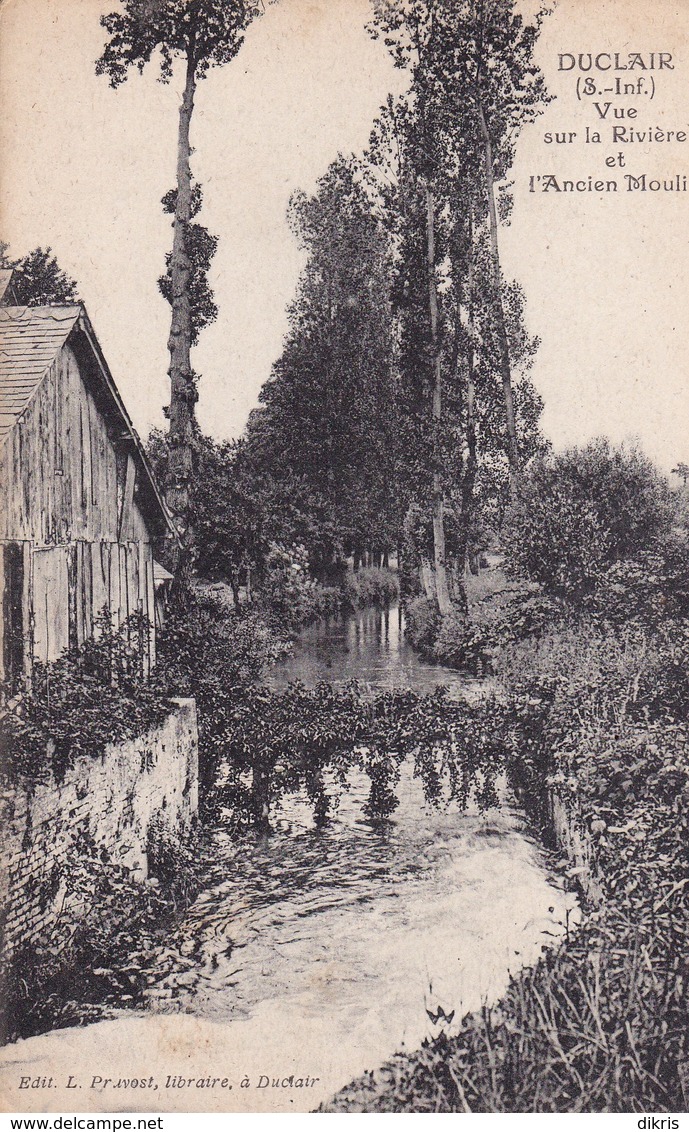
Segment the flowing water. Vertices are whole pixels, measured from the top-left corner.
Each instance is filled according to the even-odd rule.
[[[283,690],[290,681],[300,681],[311,687],[322,681],[341,684],[354,679],[377,688],[389,689],[396,687],[411,688],[418,692],[430,692],[440,685],[447,685],[453,694],[463,694],[480,686],[480,682],[461,675],[455,670],[423,662],[405,640],[402,610],[396,605],[386,610],[370,608],[349,616],[320,622],[303,632],[290,655],[271,670],[266,681],[275,690]]]
[[[426,802],[419,782],[406,770],[397,789],[401,804],[388,821],[368,821],[362,812],[368,783],[356,775],[327,829],[316,831],[306,802],[293,798],[278,815],[274,834],[233,843],[224,832],[214,836],[214,861],[203,890],[163,953],[149,993],[152,1014],[86,1027],[83,1048],[69,1047],[70,1054],[92,1066],[112,1063],[153,1075],[160,1089],[137,1096],[136,1104],[155,1110],[175,1107],[307,1111],[362,1071],[374,1068],[400,1047],[413,1048],[442,1029],[455,1033],[463,1013],[499,996],[511,972],[531,962],[564,931],[576,910],[506,794],[502,808],[485,813],[436,808]],[[297,678],[310,686],[324,679],[340,683],[355,678],[374,687],[406,686],[423,692],[447,682],[455,695],[478,694],[480,683],[420,661],[406,643],[400,614],[396,610],[367,612],[316,626],[302,636],[292,655],[270,672],[269,684],[278,691]],[[180,1074],[186,1079],[217,1071],[233,1085],[200,1091],[196,1086],[167,1085]],[[55,1034],[31,1040],[39,1056],[55,1056]],[[79,1100],[106,1107],[105,1093]],[[439,1006],[451,1020],[436,1019]]]

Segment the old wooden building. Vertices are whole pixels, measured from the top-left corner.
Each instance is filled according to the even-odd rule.
[[[3,486],[0,513],[0,589],[4,600],[0,649],[3,681],[15,686],[36,658],[49,662],[92,635],[95,617],[106,606],[118,624],[138,610],[155,626],[154,550],[160,540],[175,538],[174,529],[143,449],[105,361],[84,306],[21,307],[1,305],[0,310],[0,480]],[[154,660],[155,635],[152,631],[149,660]]]

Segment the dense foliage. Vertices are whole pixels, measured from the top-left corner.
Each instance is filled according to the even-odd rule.
[[[230,63],[241,49],[247,26],[264,10],[259,0],[194,0],[193,4],[183,0],[121,0],[116,10],[100,17],[108,37],[96,65],[96,74],[107,76],[115,90],[125,82],[133,69],[142,72],[147,65],[159,66],[159,81],[169,83],[178,67],[185,75],[178,120],[175,188],[163,198],[163,209],[174,214],[172,251],[166,259],[167,271],[158,285],[172,307],[168,348],[170,356],[169,450],[166,499],[180,535],[177,587],[187,588],[192,573],[195,541],[190,492],[193,486],[193,447],[198,375],[191,366],[191,349],[204,325],[213,320],[217,312],[206,274],[217,242],[202,225],[193,222],[201,205],[201,191],[193,182],[191,167],[191,130],[196,88],[212,68]]]
[[[345,574],[343,584],[343,605],[350,610],[355,610],[370,606],[386,607],[398,599],[400,595],[399,581],[397,575],[388,569],[376,567],[362,567],[355,571],[349,571]]]
[[[538,343],[526,331],[522,291],[501,276],[497,241],[498,219],[508,219],[509,193],[495,191],[494,179],[506,177],[520,128],[538,115],[547,98],[533,54],[542,18],[529,25],[516,15],[511,0],[487,6],[406,2],[374,4],[373,34],[383,37],[397,64],[409,71],[409,92],[382,107],[363,158],[334,161],[311,196],[295,195],[289,217],[307,255],[285,345],[247,428],[247,449],[256,475],[264,474],[273,485],[274,512],[283,525],[278,541],[305,545],[318,578],[344,557],[400,550],[405,571],[444,612],[464,604],[463,572],[481,526],[499,523],[520,467],[545,446],[537,428],[542,403],[527,375]]]
[[[208,272],[218,244],[218,237],[209,233],[204,226],[194,221],[202,205],[203,197],[201,186],[194,182],[192,186],[192,199],[189,219],[184,229],[186,255],[189,261],[188,289],[190,309],[190,341],[192,346],[197,344],[201,331],[217,319],[218,310],[208,279]],[[172,284],[172,252],[166,255],[166,273],[158,279],[158,287],[162,295],[171,306],[173,301]],[[162,199],[164,213],[175,215],[177,200],[177,190],[171,190]]]
[[[194,428],[192,451],[194,472],[191,491],[191,509],[196,536],[194,556],[196,570],[203,579],[226,581],[233,590],[235,603],[238,607],[240,586],[246,584],[247,576],[260,574],[268,551],[270,531],[270,512],[261,492],[260,483],[253,478],[247,466],[242,442],[218,442]],[[158,430],[153,430],[148,437],[147,452],[159,482],[166,482],[170,465],[170,444],[168,435]]]
[[[270,543],[258,581],[257,605],[275,631],[289,637],[296,635],[300,629],[322,617],[338,614],[342,603],[342,594],[339,588],[324,585],[314,579],[311,573],[308,552],[303,545],[287,547],[278,543]]]
[[[339,690],[326,683],[310,690],[297,683],[281,694],[260,686],[248,690],[228,719],[223,739],[227,757],[214,798],[217,816],[269,829],[272,811],[284,795],[305,791],[313,807],[317,824],[325,823],[348,784],[349,771],[360,769],[371,779],[366,812],[370,818],[387,818],[399,805],[395,791],[402,763],[409,758],[431,804],[446,806],[452,801],[464,808],[473,797],[483,809],[497,803],[496,781],[504,769],[504,744],[483,724],[490,707],[451,700],[443,688],[425,696],[404,690],[367,695],[356,683]]]
[[[506,561],[513,573],[541,583],[548,591],[578,605],[586,604],[603,584],[609,571],[624,564],[631,570],[631,564],[669,541],[672,523],[671,495],[665,478],[637,448],[614,448],[605,440],[595,440],[586,446],[539,460],[524,479],[520,495],[509,516],[503,532]]]
[[[538,115],[548,98],[534,56],[542,15],[526,24],[510,0],[489,4],[375,0],[372,33],[384,39],[397,65],[409,71],[409,90],[396,100],[389,98],[374,126],[368,160],[395,251],[393,297],[397,322],[403,513],[416,506],[422,517],[416,551],[426,597],[437,602],[444,616],[456,605],[463,606],[462,579],[470,531],[484,508],[494,523],[517,488],[520,469],[539,447],[538,422],[541,403],[527,376],[536,345],[525,332],[522,291],[502,277],[499,252],[499,220],[507,221],[511,199],[506,185],[498,192],[495,182],[506,178],[520,129]]]
[[[407,601],[407,638],[426,658],[477,673],[492,669],[502,649],[517,641],[540,637],[554,626],[574,626],[592,617],[597,624],[623,626],[632,620],[650,629],[660,629],[671,620],[689,616],[689,527],[683,491],[671,491],[665,477],[635,446],[615,447],[600,439],[559,454],[539,457],[522,477],[520,495],[511,506],[499,535],[505,558],[503,568],[487,570],[463,580],[468,603],[441,618],[431,601],[418,597]]]
[[[30,785],[53,775],[62,777],[67,767],[80,755],[94,756],[102,753],[108,744],[135,738],[161,723],[170,710],[169,700],[147,681],[148,623],[138,614],[132,615],[118,629],[105,609],[98,618],[95,638],[49,665],[35,660],[30,690],[23,697],[14,699],[0,717],[0,747],[3,757],[1,771],[4,780],[22,780]]]
[[[197,595],[185,610],[177,612],[159,638],[155,681],[162,694],[169,693],[196,697],[199,723],[199,753],[200,807],[203,816],[213,803],[211,792],[224,756],[228,730],[235,711],[263,669],[288,648],[256,612],[230,610],[220,599],[211,595]]]
[[[84,829],[75,836],[67,864],[54,868],[46,883],[60,886],[62,893],[61,911],[48,934],[12,954],[0,956],[0,1044],[48,1030],[86,1024],[127,1006],[144,1007],[148,988],[155,977],[151,972],[177,916],[196,896],[207,847],[194,832],[182,837],[166,823],[163,813],[152,820],[147,847],[151,878],[147,883],[134,881],[127,869],[113,861]]]
[[[31,306],[70,304],[79,302],[76,282],[61,269],[50,247],[35,249],[18,259],[11,258],[8,245],[0,241],[0,267],[6,269],[14,269],[12,285],[17,304]]]
[[[257,477],[265,477],[270,488],[276,541],[304,544],[317,576],[323,577],[348,555],[372,548],[385,552],[394,548],[398,515],[394,470],[396,454],[396,405],[392,359],[393,342],[389,292],[389,250],[385,232],[375,215],[353,162],[337,159],[321,179],[314,197],[296,193],[290,205],[290,224],[308,257],[296,298],[288,312],[289,330],[282,353],[260,395],[260,407],[251,414],[246,435],[247,455]]]

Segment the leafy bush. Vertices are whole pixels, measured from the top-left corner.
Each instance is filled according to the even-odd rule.
[[[472,795],[481,807],[497,804],[495,781],[504,766],[505,744],[484,721],[492,707],[450,700],[444,688],[425,696],[409,691],[380,692],[374,697],[366,696],[355,683],[341,690],[324,683],[311,690],[297,683],[281,694],[255,686],[238,703],[222,739],[228,760],[215,795],[216,816],[268,830],[271,810],[283,795],[304,790],[311,801],[318,825],[325,822],[347,784],[348,771],[358,766],[372,781],[365,811],[370,818],[388,817],[398,805],[395,789],[404,759],[414,759],[414,773],[422,781],[427,800],[444,805],[453,800],[464,807]]]
[[[490,640],[483,626],[471,621],[469,617],[460,610],[455,609],[450,614],[443,617],[432,649],[433,659],[442,664],[451,667],[476,673],[482,673],[490,664]]]
[[[668,538],[672,522],[672,504],[669,486],[653,464],[636,448],[612,449],[607,440],[597,440],[584,447],[539,460],[524,479],[519,499],[508,515],[502,535],[507,567],[513,573],[541,583],[547,590],[579,606],[586,603],[601,585],[612,565],[641,555]]]
[[[173,614],[158,639],[158,661],[154,675],[156,686],[165,694],[193,696],[197,701],[199,730],[199,763],[200,807],[203,816],[212,800],[210,796],[224,752],[225,736],[238,703],[265,668],[288,650],[289,646],[267,624],[260,612],[250,609],[232,610],[213,594],[197,594],[185,610]]]
[[[439,631],[441,618],[436,602],[422,596],[411,600],[405,607],[405,636],[409,643],[424,656],[432,656],[433,648]]]
[[[655,675],[662,652],[662,642],[648,634],[639,625],[630,625],[615,633],[591,625],[565,628],[504,650],[498,666],[505,708],[503,723],[510,733],[514,769],[519,782],[536,804],[544,795],[544,783],[578,748],[599,733],[614,734],[624,721],[647,718]]]
[[[134,881],[126,868],[109,861],[87,835],[76,838],[63,874],[64,898],[61,915],[43,938],[0,961],[0,1044],[49,1030],[101,1020],[106,1010],[121,1010],[124,1005],[142,1008],[151,964],[169,932],[174,916],[190,902],[197,890],[205,851],[195,837],[188,843],[154,825],[150,847],[156,846],[159,885]],[[183,885],[175,868],[182,861]]]
[[[245,688],[258,678],[264,669],[287,651],[288,646],[265,621],[260,612],[247,607],[235,612],[212,593],[198,593],[183,610],[173,611],[157,640],[157,662],[154,677],[159,686],[175,690],[175,694],[196,696],[201,710],[212,710],[215,696],[224,690]]]
[[[662,546],[657,545],[639,553],[635,558],[616,562],[606,571],[590,601],[590,612],[599,619],[621,624],[633,617],[650,627],[659,627],[669,619],[689,616],[689,548],[685,540],[669,535]]]
[[[487,570],[479,576],[466,578],[467,613],[456,607],[446,616],[438,619],[438,629],[432,644],[424,647],[425,656],[439,663],[476,674],[484,674],[493,670],[496,659],[505,647],[518,641],[543,635],[564,620],[564,611],[561,602],[551,596],[542,594],[536,585],[519,580],[510,582],[500,570]]]
[[[390,570],[376,567],[367,567],[346,573],[343,585],[343,603],[346,607],[355,610],[371,606],[387,607],[398,599],[400,595],[400,588],[397,575]]]
[[[179,829],[172,826],[161,810],[150,822],[147,833],[147,856],[149,877],[156,879],[162,886],[163,892],[176,908],[186,908],[198,893],[199,885],[199,839],[196,832],[180,834]]]
[[[268,548],[268,541],[264,529],[266,518],[266,501],[261,494],[260,483],[247,465],[245,447],[242,441],[218,442],[196,430],[192,439],[194,467],[192,482],[192,511],[195,536],[195,566],[201,577],[229,582],[234,592],[235,603],[239,604],[239,588],[246,578],[248,571],[255,575],[261,571]],[[169,473],[170,447],[169,434],[153,429],[148,438],[147,451],[159,483],[166,484]]]
[[[149,624],[136,613],[116,629],[110,614],[104,610],[97,620],[96,637],[49,665],[35,661],[30,690],[0,717],[0,748],[4,755],[0,772],[6,780],[24,779],[33,782],[47,779],[52,774],[62,778],[67,767],[80,755],[99,756],[108,744],[132,739],[159,725],[169,713],[171,706],[166,696],[147,682],[144,662],[148,649]]]
[[[302,627],[326,615],[338,612],[340,607],[340,594],[337,588],[324,586],[310,576],[308,553],[302,545],[287,548],[274,542],[267,557],[259,594],[259,604],[266,612],[275,628],[285,633],[294,634]]]

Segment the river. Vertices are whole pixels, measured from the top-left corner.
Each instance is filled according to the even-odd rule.
[[[353,773],[348,792],[326,830],[315,830],[308,805],[297,797],[283,807],[272,836],[232,842],[221,830],[215,835],[213,861],[202,892],[162,952],[158,972],[151,975],[149,1014],[124,1013],[113,1020],[33,1038],[2,1051],[0,1083],[22,1063],[32,1075],[50,1071],[58,1084],[50,1099],[56,1107],[92,1109],[308,1111],[364,1070],[375,1068],[398,1048],[412,1048],[441,1029],[454,1034],[464,1013],[498,997],[512,972],[531,962],[577,917],[574,897],[566,893],[506,792],[501,809],[483,813],[435,808],[425,801],[419,782],[406,770],[399,785],[400,804],[390,820],[370,822],[363,814],[366,784]],[[373,610],[316,625],[301,636],[292,655],[271,670],[267,682],[278,691],[297,678],[310,686],[324,679],[339,683],[355,678],[376,688],[403,686],[423,691],[448,683],[453,695],[478,694],[481,683],[421,662],[405,642],[401,615]],[[66,1094],[61,1083],[72,1074],[80,1090]],[[25,1094],[23,1107],[40,1107],[36,1096]],[[451,1020],[434,1022],[439,1006]],[[132,1090],[131,1077],[150,1082]],[[129,1084],[115,1092],[118,1077]]]
[[[386,610],[369,608],[347,617],[327,619],[306,629],[297,641],[290,655],[272,668],[266,678],[266,683],[276,691],[282,691],[290,681],[300,681],[309,686],[325,681],[340,685],[352,680],[357,680],[374,688],[389,689],[396,687],[411,688],[418,692],[430,692],[440,685],[446,685],[455,696],[479,689],[482,682],[460,674],[455,670],[423,662],[405,639],[403,614],[396,605]]]

